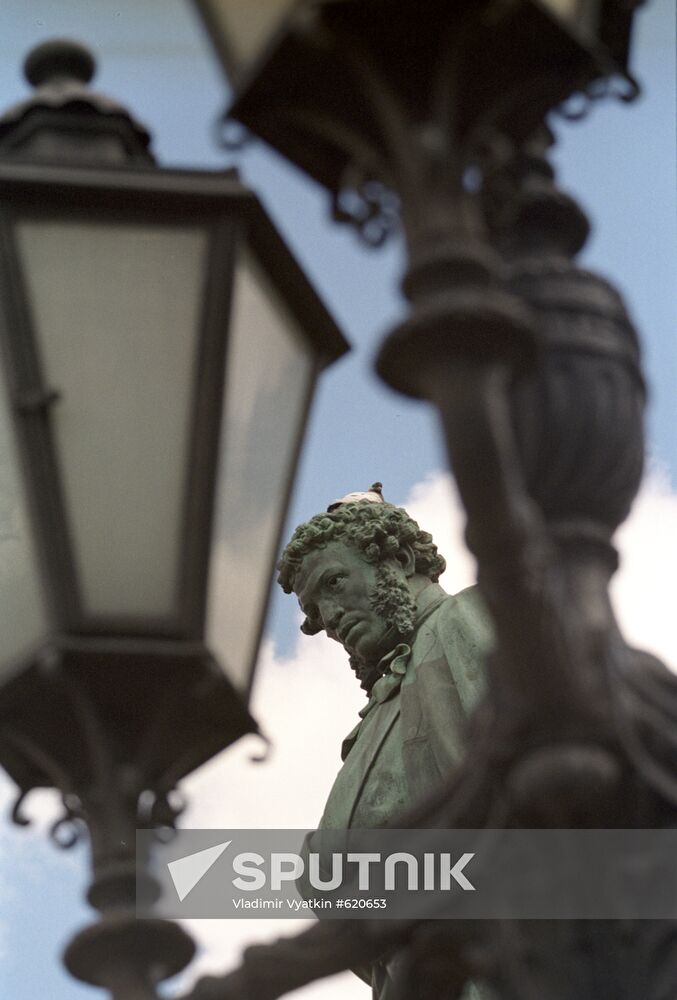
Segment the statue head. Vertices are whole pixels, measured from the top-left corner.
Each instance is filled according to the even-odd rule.
[[[371,499],[375,494],[350,494],[296,529],[280,560],[278,581],[286,593],[295,592],[305,616],[301,629],[308,635],[324,630],[329,637],[341,643],[350,655],[352,667],[368,690],[378,674],[374,670],[378,661],[399,643],[410,639],[415,627],[417,593],[425,586],[437,580],[445,568],[445,561],[439,554],[430,534],[423,531],[404,509],[383,502],[378,490],[378,500]]]

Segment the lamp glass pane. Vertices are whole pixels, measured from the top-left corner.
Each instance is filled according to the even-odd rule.
[[[18,457],[12,432],[9,400],[4,378],[0,377],[0,634],[2,638],[0,674],[17,662],[48,632],[48,618],[39,576],[38,563],[31,538],[29,520]]]
[[[226,57],[226,70],[230,78],[234,79],[248,68],[258,57],[284,17],[293,6],[294,0],[202,0],[198,0],[198,5],[206,16],[210,28],[215,35],[214,41],[219,52]]]
[[[541,0],[542,4],[550,11],[558,16],[568,20],[575,19],[581,5],[581,0]]]
[[[308,344],[286,306],[250,256],[244,253],[237,267],[227,369],[222,442],[211,564],[208,615],[208,641],[237,687],[246,688],[256,649],[257,636],[271,581],[270,572],[302,425],[314,366]]]
[[[599,13],[601,0],[540,0],[541,4],[552,14],[565,23],[568,28],[580,36],[592,39],[597,33],[599,26]]]
[[[164,225],[28,219],[18,224],[17,236],[46,383],[61,394],[52,414],[84,611],[97,616],[168,616],[175,612],[181,552],[183,506],[194,379],[207,248],[206,230]]]

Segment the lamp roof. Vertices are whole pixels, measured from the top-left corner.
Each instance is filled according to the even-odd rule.
[[[91,90],[89,84],[96,72],[96,62],[89,50],[78,42],[65,39],[53,39],[39,45],[28,54],[24,64],[24,76],[35,89],[30,97],[12,106],[0,118],[0,154],[23,157],[27,153],[33,158],[66,160],[73,159],[93,161],[154,163],[150,148],[151,134],[124,106],[106,95]],[[108,140],[105,149],[99,142],[95,148],[90,145],[84,155],[82,147],[73,143],[74,132]]]

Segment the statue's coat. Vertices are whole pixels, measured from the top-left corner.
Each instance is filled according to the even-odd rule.
[[[390,825],[419,798],[438,788],[463,756],[467,716],[484,690],[483,661],[492,639],[485,611],[474,587],[450,597],[439,585],[432,583],[421,592],[417,604],[417,628],[410,646],[402,642],[385,660],[388,671],[375,684],[360,722],[343,743],[344,763],[335,780],[320,823],[320,828],[367,828]]]

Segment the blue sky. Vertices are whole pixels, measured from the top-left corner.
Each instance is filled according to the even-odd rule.
[[[435,421],[427,407],[406,401],[379,384],[370,372],[379,339],[403,308],[396,286],[402,265],[401,249],[396,241],[378,253],[364,249],[351,232],[332,226],[324,193],[269,151],[256,145],[237,159],[245,179],[257,190],[352,343],[355,350],[326,374],[318,391],[289,518],[290,526],[325,507],[336,496],[381,478],[388,498],[401,503],[414,485],[445,466]],[[556,158],[562,182],[580,199],[591,214],[595,231],[583,258],[587,265],[608,274],[625,295],[642,334],[651,395],[648,426],[651,455],[673,478],[677,473],[677,338],[675,334],[676,249],[675,158],[675,34],[673,0],[652,0],[639,15],[633,63],[646,92],[634,106],[601,103],[583,124],[555,124],[560,143]],[[154,131],[156,153],[163,164],[217,168],[233,161],[213,145],[212,122],[227,100],[223,80],[189,5],[174,0],[5,0],[0,4],[0,106],[7,106],[27,93],[19,72],[23,54],[39,41],[56,35],[77,37],[95,49],[101,66],[97,86],[124,102]],[[58,1000],[95,995],[65,977],[55,957],[73,928],[89,918],[79,899],[85,881],[85,856],[79,851],[71,862],[55,861],[42,836],[6,829],[0,835],[0,956],[0,995],[26,1000],[42,995]],[[289,600],[274,597],[268,629],[283,650],[291,650],[296,624]]]

